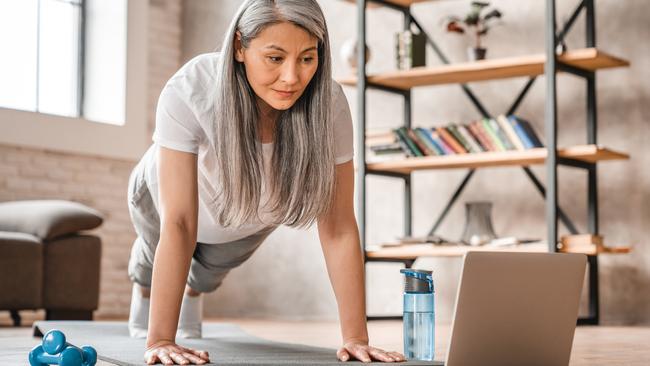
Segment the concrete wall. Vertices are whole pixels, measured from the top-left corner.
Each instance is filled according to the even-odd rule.
[[[647,147],[644,143],[648,138],[648,64],[650,49],[645,46],[650,30],[643,15],[646,5],[643,0],[629,1],[602,0],[597,2],[597,33],[599,48],[632,61],[631,68],[603,71],[598,74],[599,143],[631,153],[631,161],[603,163],[599,169],[600,228],[610,245],[634,245],[633,255],[601,256],[601,295],[603,320],[607,323],[650,323],[650,250],[647,245],[650,196]],[[249,261],[233,271],[222,287],[208,298],[205,311],[209,315],[232,315],[310,318],[336,318],[336,309],[319,246],[315,228],[302,232],[280,227]],[[460,236],[464,221],[463,201],[492,199],[495,229],[499,235],[545,238],[544,202],[520,168],[493,168],[479,170],[440,230],[441,235],[454,239]],[[492,3],[505,13],[502,25],[493,29],[486,41],[489,57],[494,58],[544,52],[544,1],[499,0]],[[184,10],[182,57],[184,61],[199,53],[212,51],[219,43],[240,1],[195,0],[186,4]],[[413,93],[413,125],[430,126],[451,121],[469,121],[479,115],[457,85],[416,88]],[[370,177],[368,181],[368,238],[370,243],[391,240],[402,232],[401,220],[393,208],[403,205],[401,183],[384,178]],[[425,234],[442,207],[465,173],[461,170],[414,173],[414,234]],[[559,146],[585,142],[584,81],[562,74],[559,79]],[[414,15],[453,61],[463,61],[469,40],[444,32],[440,23],[446,14],[463,14],[468,2],[443,2],[422,3],[413,7]],[[370,73],[393,70],[393,32],[402,28],[402,17],[386,8],[368,12],[368,43],[373,53],[367,68]],[[367,271],[369,312],[373,314],[401,312],[399,264],[370,264]],[[338,54],[344,41],[355,36],[355,7],[342,1],[322,0],[321,5],[329,23],[335,77],[345,76],[350,72]],[[582,231],[586,230],[586,174],[573,169],[560,168],[560,203]],[[449,322],[460,264],[458,259],[421,259],[415,266],[434,269],[438,288],[438,315],[440,321]],[[522,78],[476,83],[470,85],[492,114],[504,112],[527,80]],[[372,91],[368,98],[368,129],[380,129],[398,126],[402,117],[402,103],[398,97]],[[539,132],[543,131],[544,77],[536,83],[518,111],[520,115],[531,120]],[[568,39],[569,49],[584,46],[584,19],[581,15]],[[558,20],[566,20],[577,1],[558,2]],[[354,116],[356,111],[356,94],[354,88],[345,88]],[[545,176],[543,167],[534,167],[534,171],[542,180]],[[439,64],[429,50],[428,65]]]

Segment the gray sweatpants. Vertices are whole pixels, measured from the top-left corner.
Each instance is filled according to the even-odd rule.
[[[151,280],[155,250],[160,238],[160,219],[144,177],[143,163],[139,162],[133,170],[130,176],[128,186],[128,204],[130,216],[137,235],[132,247],[128,267],[128,275],[132,281],[144,287],[151,287]],[[212,292],[218,288],[230,270],[240,265],[250,257],[266,238],[277,226],[272,226],[244,238],[226,243],[213,244],[197,243],[191,262],[187,283],[192,289],[201,292]]]

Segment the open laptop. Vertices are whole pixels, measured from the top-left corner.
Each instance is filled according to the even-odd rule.
[[[484,252],[469,252],[465,256],[457,295],[449,347],[445,363],[435,363],[436,365],[457,366],[485,366],[500,365],[527,366],[542,365],[547,366],[568,365],[572,346],[587,258],[582,254]]]

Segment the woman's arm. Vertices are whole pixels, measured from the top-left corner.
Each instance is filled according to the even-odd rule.
[[[177,350],[174,345],[181,303],[193,252],[196,246],[198,205],[197,178],[197,155],[160,147],[158,155],[159,207],[161,231],[154,258],[153,269],[148,333],[146,345],[151,352],[147,352],[147,362],[156,362],[156,357],[164,364],[171,360],[180,363]],[[183,357],[195,362],[197,358],[188,355]],[[158,347],[170,345],[170,352],[166,353],[164,348]]]
[[[336,171],[337,179],[337,188],[332,208],[329,213],[318,219],[318,230],[329,276],[337,301],[343,342],[343,346],[337,353],[340,360],[347,361],[350,355],[365,362],[372,359],[389,362],[404,360],[403,356],[395,352],[387,352],[367,345],[369,341],[366,320],[365,281],[364,266],[358,231],[354,211],[354,170],[353,161],[337,165]]]

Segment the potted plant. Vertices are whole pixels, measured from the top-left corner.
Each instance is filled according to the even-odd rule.
[[[485,58],[487,50],[481,46],[481,37],[487,35],[488,31],[493,25],[493,21],[502,18],[502,13],[496,9],[486,9],[490,6],[489,2],[477,1],[472,1],[469,13],[463,18],[456,16],[451,16],[447,17],[446,27],[447,31],[461,34],[470,33],[474,35],[475,40],[474,47],[468,48],[468,56],[470,61],[480,60]]]

